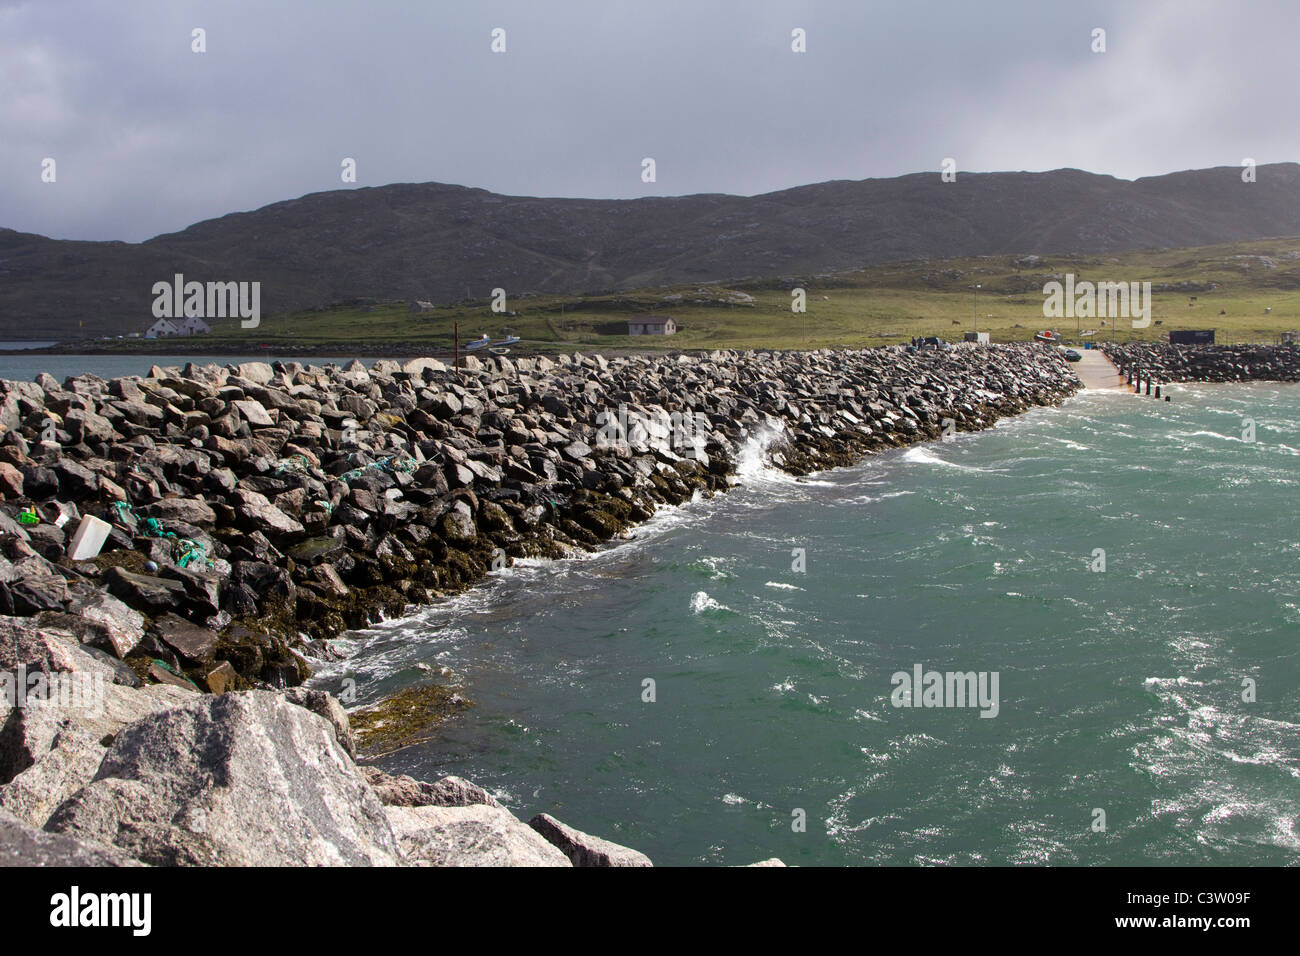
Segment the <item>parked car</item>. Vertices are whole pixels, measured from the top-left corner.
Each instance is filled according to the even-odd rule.
[[[1067,362],[1076,362],[1080,361],[1082,357],[1080,353],[1072,349],[1065,349],[1063,352],[1063,356]]]
[[[944,350],[951,349],[951,346],[940,338],[932,336],[923,338],[920,347],[923,349],[937,349]]]

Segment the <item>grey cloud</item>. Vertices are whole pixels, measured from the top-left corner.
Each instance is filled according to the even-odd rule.
[[[834,178],[864,178],[935,169],[950,155],[962,170],[1081,168],[1128,178],[1193,167],[1296,159],[1296,128],[1288,118],[1296,16],[1287,2],[991,3],[748,2],[704,4],[681,0],[647,2],[345,3],[312,0],[191,2],[0,2],[0,226],[65,238],[140,240],[202,219],[336,187],[342,158],[357,158],[360,185],[437,180],[517,194],[622,198],[707,192],[758,193]],[[59,163],[57,184],[40,182],[40,161],[49,155]],[[489,52],[491,28],[507,29],[508,53]],[[208,53],[190,52],[190,29],[207,30]],[[641,183],[640,160],[655,157],[659,182]],[[808,53],[790,52],[790,30],[807,30]],[[1107,29],[1107,53],[1089,51],[1092,28]]]

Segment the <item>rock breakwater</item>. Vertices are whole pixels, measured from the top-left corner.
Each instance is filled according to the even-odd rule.
[[[1240,345],[1188,346],[1163,343],[1105,344],[1101,349],[1122,373],[1141,373],[1144,381],[1148,375],[1156,382],[1182,382],[1195,381],[1212,382],[1269,381],[1293,382],[1300,381],[1300,346]]]
[[[151,369],[147,376],[106,380],[91,376],[0,384],[0,613],[34,618],[116,662],[122,681],[186,683],[211,692],[298,685],[310,674],[303,655],[329,658],[328,638],[459,590],[522,556],[557,558],[598,547],[665,505],[726,489],[744,447],[766,433],[771,463],[796,474],[850,463],[871,452],[988,426],[1003,416],[1059,401],[1079,385],[1055,351],[1032,345],[914,353],[902,349],[649,356],[467,359],[459,371],[432,359],[323,367],[286,363]],[[110,525],[103,550],[90,560],[70,560],[69,543],[85,514]]]

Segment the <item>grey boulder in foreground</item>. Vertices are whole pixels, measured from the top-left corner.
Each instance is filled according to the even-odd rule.
[[[398,865],[401,861],[381,804],[335,738],[334,728],[320,717],[274,693],[257,691],[202,698],[138,721],[117,734],[93,781],[54,812],[46,829],[116,846],[138,859],[156,865]]]

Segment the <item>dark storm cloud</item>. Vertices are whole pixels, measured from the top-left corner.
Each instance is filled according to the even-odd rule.
[[[1291,72],[1296,16],[1287,2],[1000,3],[704,2],[699,0],[506,2],[121,2],[0,0],[0,225],[65,238],[140,240],[202,219],[337,187],[342,158],[358,160],[358,185],[437,180],[516,194],[621,198],[701,192],[757,193],[836,178],[855,179],[937,169],[948,156],[963,170],[1082,168],[1128,178],[1196,167],[1297,158]],[[57,184],[39,181],[44,157],[57,160]],[[1107,29],[1107,53],[1090,51],[1092,28]],[[206,29],[207,53],[191,53],[191,29]],[[506,29],[507,53],[489,52],[494,27]],[[789,49],[794,27],[807,30],[807,53]],[[656,159],[658,182],[642,183],[640,162]]]

